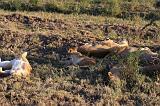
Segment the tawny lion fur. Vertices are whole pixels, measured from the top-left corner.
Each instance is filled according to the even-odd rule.
[[[85,56],[84,57],[81,53],[77,52],[77,48],[75,47],[71,47],[73,48],[69,48],[68,52],[70,60],[70,64],[82,66],[95,65],[96,63],[95,59]]]
[[[97,57],[103,57],[109,53],[113,53],[118,54],[122,52],[129,47],[128,44],[129,43],[125,40],[121,42],[120,43],[120,44],[113,42],[113,40],[109,40],[111,39],[101,42],[101,44],[98,44],[94,46],[90,44],[86,44],[79,47],[78,47],[77,51],[83,54],[86,54]]]
[[[158,60],[160,59],[158,53],[156,53],[152,52],[149,48],[145,47],[146,48],[141,48],[140,51],[141,52],[140,56],[139,61],[143,62],[147,61],[151,61],[154,59],[151,57],[156,56],[157,58],[155,59],[159,59],[156,61],[160,61]],[[160,64],[153,64],[155,65],[151,64],[148,64],[142,67],[139,67],[139,71],[142,73],[146,74],[150,74],[156,72],[160,73]],[[114,67],[113,65],[113,69],[112,67],[108,73],[108,77],[109,75],[110,80],[119,80],[121,76],[120,73],[126,69],[119,66],[120,65],[115,65]]]
[[[16,58],[10,61],[1,61],[0,64],[0,68],[1,66],[0,71],[0,76],[7,76],[11,75],[22,76],[29,76],[31,72],[32,68],[27,58],[26,59],[27,53],[28,52],[24,52],[21,56],[15,57]],[[2,68],[4,69],[8,69],[3,71]]]

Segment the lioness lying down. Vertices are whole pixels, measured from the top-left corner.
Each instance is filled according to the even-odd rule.
[[[152,52],[149,48],[145,47],[146,48],[142,48],[138,51],[140,51],[139,60],[139,62],[143,63],[143,66],[139,66],[139,72],[145,74],[152,74],[156,72],[156,73],[160,73],[160,57],[158,53],[156,53]],[[116,65],[114,66],[109,70],[108,75],[111,80],[115,80],[120,79],[121,75],[120,76],[121,71],[127,70],[125,68],[119,65]]]
[[[123,67],[121,67],[117,65],[118,66],[115,66],[111,69],[109,70],[108,75],[110,79],[110,80],[114,81],[115,80],[120,80],[122,77],[120,73],[125,70],[127,69]],[[156,64],[158,65],[151,65],[147,66],[139,67],[139,72],[141,73],[148,74],[152,74],[156,72],[156,73],[160,73],[160,64]]]
[[[69,65],[75,65],[84,66],[95,65],[96,64],[96,60],[92,58],[85,56],[84,56],[79,52],[77,52],[77,48],[76,47],[72,47],[71,49],[70,47],[68,51],[69,57],[70,60],[66,63]]]
[[[0,61],[0,76],[3,77],[11,75],[22,76],[26,76],[30,75],[32,68],[28,61],[26,57],[27,56],[27,52],[25,52],[20,56],[19,56],[14,59],[10,61]],[[3,71],[2,68],[5,69],[7,69]]]
[[[129,47],[128,42],[125,40],[121,41],[120,43],[116,43],[112,40],[108,39],[109,40],[106,40],[102,42],[99,44],[94,45],[90,44],[86,44],[79,47],[78,47],[77,51],[83,54],[86,54],[90,56],[101,57],[103,57],[110,53],[114,54],[118,54],[122,52]]]

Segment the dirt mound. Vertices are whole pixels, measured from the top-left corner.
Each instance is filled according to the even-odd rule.
[[[140,36],[141,38],[148,39],[157,39],[159,35],[160,32],[157,26],[156,27],[151,25],[152,26],[136,27],[124,25],[120,25],[116,24],[118,25],[105,25],[105,33],[108,37],[108,34],[113,30],[115,31],[118,36],[125,35],[136,36]]]
[[[57,27],[60,29],[64,29],[62,28],[66,29],[68,26],[61,20],[55,20],[43,19],[38,17],[30,16],[26,16],[19,14],[12,14],[10,15],[6,15],[5,18],[10,21],[15,22],[19,22],[28,26],[29,27],[34,28],[32,29],[37,28],[39,28],[51,30],[55,29]]]

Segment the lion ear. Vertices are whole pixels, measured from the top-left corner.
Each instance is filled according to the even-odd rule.
[[[72,51],[70,47],[68,50],[68,53],[72,53],[70,52]]]
[[[75,51],[77,51],[78,47],[73,47],[69,48],[69,50],[70,52]]]
[[[21,56],[22,58],[26,58],[27,54],[27,52],[24,52]]]
[[[111,79],[113,76],[112,72],[108,72],[108,75]]]

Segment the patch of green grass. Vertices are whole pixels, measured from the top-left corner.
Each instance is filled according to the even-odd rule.
[[[0,8],[2,9],[16,11],[16,10],[29,11],[40,11],[55,12],[69,14],[73,13],[74,14],[85,14],[96,15],[115,16],[121,15],[125,12],[128,14],[130,14],[131,10],[135,11],[136,12],[142,11],[143,13],[143,10],[146,11],[146,9],[152,10],[154,2],[154,0],[149,1],[145,2],[142,0],[133,1],[119,0],[85,0],[87,1],[81,0],[83,1],[69,0],[65,1],[61,0],[52,0],[48,1],[36,0],[25,0],[27,1],[19,0],[7,0],[3,1],[0,1]],[[128,7],[125,6],[127,5]],[[128,17],[127,14],[126,16]]]

